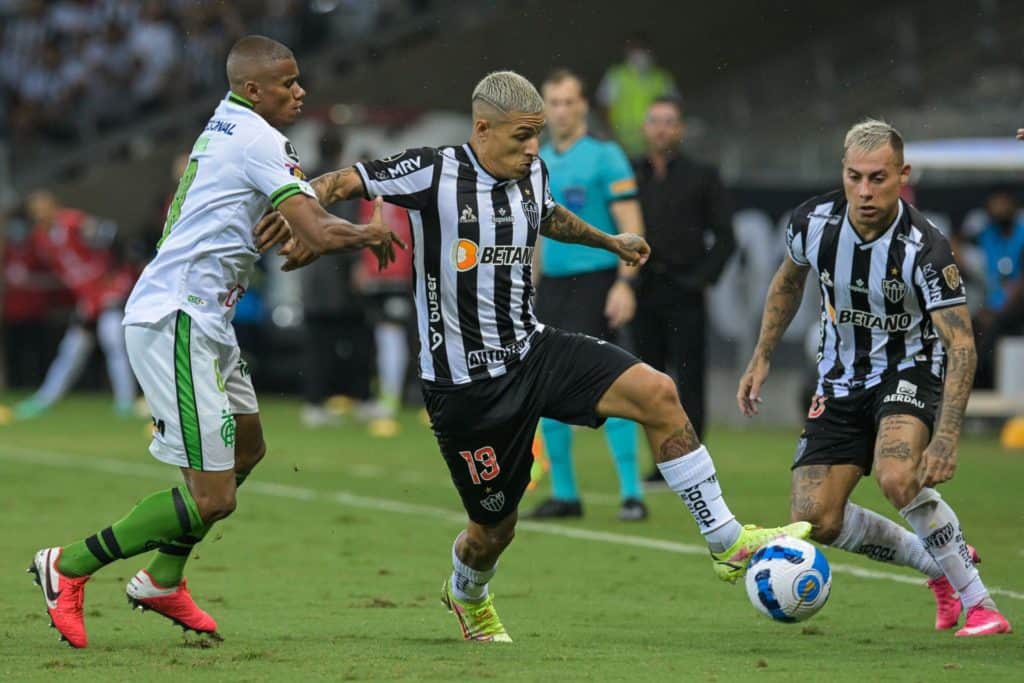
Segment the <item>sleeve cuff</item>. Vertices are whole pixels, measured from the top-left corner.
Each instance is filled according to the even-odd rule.
[[[275,209],[285,200],[297,194],[303,194],[303,190],[298,183],[290,183],[279,188],[269,195],[269,199],[272,206]]]
[[[959,297],[955,299],[945,300],[941,300],[932,304],[926,305],[926,310],[930,312],[959,305],[966,304],[966,297]]]
[[[353,165],[359,175],[364,189],[363,195],[365,199],[370,200],[375,198],[373,194],[372,195],[367,173],[361,162],[358,162]]]

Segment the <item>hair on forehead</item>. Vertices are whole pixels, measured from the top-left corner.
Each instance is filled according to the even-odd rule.
[[[238,40],[232,47],[227,55],[226,69],[228,80],[232,87],[241,86],[245,81],[257,79],[270,66],[274,63],[285,59],[294,59],[294,55],[290,48],[277,41],[262,35],[248,35]]]
[[[904,145],[902,136],[895,127],[882,120],[868,118],[852,126],[846,134],[844,141],[844,159],[849,150],[856,149],[867,152],[873,151],[887,144],[893,149],[896,159],[896,164],[902,167],[904,163]]]
[[[543,100],[535,87],[528,79],[513,71],[497,71],[489,74],[479,81],[472,93],[472,102],[474,115],[490,119],[513,113],[542,114],[544,110]]]

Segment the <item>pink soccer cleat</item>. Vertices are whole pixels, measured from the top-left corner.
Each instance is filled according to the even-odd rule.
[[[957,631],[955,636],[962,637],[993,635],[1013,632],[1010,624],[990,600],[986,600],[968,609],[966,621],[964,627]]]
[[[946,577],[942,576],[936,579],[927,580],[927,585],[934,594],[936,601],[936,613],[935,626],[936,630],[947,630],[955,627],[958,623],[963,610],[962,604],[954,589]],[[972,545],[967,546],[972,562],[976,565],[981,563],[981,559],[976,550]]]
[[[86,576],[74,578],[65,576],[58,571],[56,566],[62,551],[59,547],[38,550],[32,564],[27,571],[35,575],[35,583],[41,587],[50,619],[50,625],[60,633],[60,640],[75,648],[83,648],[87,646],[87,636],[84,624],[83,604],[84,598],[84,586],[91,576]]]
[[[935,630],[949,630],[958,624],[962,609],[961,601],[947,578],[943,576],[938,578],[927,581],[927,585],[935,595],[936,605]]]
[[[201,634],[209,634],[217,637],[217,625],[212,616],[198,607],[189,592],[185,580],[173,588],[165,588],[156,583],[145,570],[140,570],[130,581],[126,588],[127,599],[133,606],[144,611],[151,610],[167,618],[185,630],[191,630]]]

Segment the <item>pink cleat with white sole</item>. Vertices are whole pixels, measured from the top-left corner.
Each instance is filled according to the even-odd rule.
[[[955,627],[958,623],[963,610],[962,604],[958,595],[946,577],[942,576],[938,578],[927,581],[927,585],[934,595],[936,602],[936,613],[935,626],[936,630],[947,630]],[[972,560],[975,565],[982,563],[980,557],[973,546],[967,545]]]
[[[968,609],[966,621],[964,627],[957,631],[955,635],[961,637],[981,636],[1012,633],[1012,628],[1010,624],[997,609],[991,600],[986,600]]]

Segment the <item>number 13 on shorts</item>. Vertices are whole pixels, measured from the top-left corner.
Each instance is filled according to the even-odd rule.
[[[497,461],[494,449],[488,445],[473,451],[460,451],[460,455],[465,461],[473,484],[477,485],[494,479],[500,472],[500,467]]]

